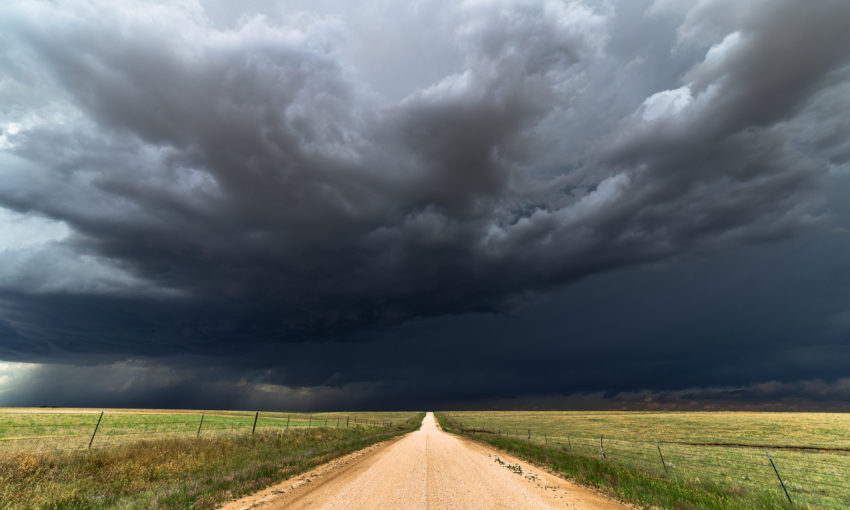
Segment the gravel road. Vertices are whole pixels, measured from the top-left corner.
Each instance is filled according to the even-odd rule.
[[[632,508],[571,483],[515,458],[481,444],[443,432],[437,424],[432,414],[428,413],[420,429],[399,439],[365,449],[337,460],[251,496],[226,505],[222,510],[259,509],[385,510],[455,509],[459,510],[488,509],[523,510],[528,509],[562,509],[587,510]]]

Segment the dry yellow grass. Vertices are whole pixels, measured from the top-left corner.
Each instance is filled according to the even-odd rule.
[[[121,508],[131,509],[152,508],[211,508],[233,497],[250,493],[329,459],[415,428],[421,420],[421,414],[405,413],[408,419],[393,426],[336,428],[326,427],[258,431],[255,435],[245,434],[222,435],[197,439],[192,434],[188,437],[129,440],[90,450],[17,450],[0,457],[0,508],[13,510],[34,508],[77,509]]]

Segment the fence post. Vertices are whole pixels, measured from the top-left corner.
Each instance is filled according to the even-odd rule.
[[[252,436],[253,436],[255,431],[259,413],[258,410],[255,414],[255,418],[253,423],[252,432]]]
[[[311,428],[312,419],[312,415],[309,415],[308,426],[308,428]]]
[[[570,435],[568,433],[567,437],[568,441],[568,446],[570,454],[572,451]]]
[[[346,421],[346,428],[350,427],[349,426],[349,422],[350,418],[351,417],[347,416]]]
[[[92,445],[94,439],[97,432],[103,416],[104,415],[104,411],[102,410],[91,438],[88,447],[90,449]]]
[[[660,458],[663,467],[665,471],[665,474],[669,472],[663,457],[658,441],[656,441],[656,444]]]
[[[290,419],[290,415],[287,415],[287,419],[286,423],[285,430],[288,430],[289,426]]]
[[[767,456],[774,471],[780,483],[787,498],[789,502],[793,505],[793,501],[792,501],[784,483],[780,476],[776,467],[768,451],[766,451]]]
[[[202,412],[202,416],[200,421],[196,436],[196,438],[198,438],[201,430],[202,425],[204,420],[205,412]]]
[[[500,432],[500,426],[498,429],[498,435],[500,436],[501,435]]]
[[[603,444],[603,437],[604,436],[600,435],[600,447],[601,453],[603,460],[607,460],[606,453],[605,455]]]
[[[544,441],[545,445],[548,445],[548,438],[547,433],[544,433]]]
[[[526,438],[530,441],[531,440],[531,436],[530,429],[528,429],[528,438]]]
[[[339,428],[340,422],[340,418],[338,415],[337,420],[336,428]]]

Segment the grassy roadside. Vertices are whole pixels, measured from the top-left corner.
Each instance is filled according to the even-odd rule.
[[[240,436],[204,438],[178,438],[140,441],[109,448],[79,452],[15,453],[0,458],[0,509],[50,509],[63,510],[115,508],[132,509],[164,508],[169,509],[211,509],[228,500],[252,493],[334,458],[416,429],[420,426],[424,413],[420,413],[405,423],[381,429],[333,428],[293,429],[285,433],[259,432],[254,436]]]
[[[502,435],[462,433],[463,435],[492,446],[515,456],[545,467],[581,484],[599,489],[613,496],[645,508],[659,508],[675,510],[706,509],[733,510],[792,508],[787,503],[778,498],[776,494],[745,489],[735,490],[697,481],[684,482],[670,477],[658,476],[632,467],[609,463],[600,459],[571,454],[559,446],[545,446]],[[447,432],[461,434],[461,429],[442,413],[434,413],[441,426]]]

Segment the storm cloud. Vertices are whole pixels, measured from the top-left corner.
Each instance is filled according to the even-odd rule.
[[[617,391],[754,384],[779,377],[766,361],[740,378],[724,371],[720,357],[662,380],[621,366],[623,378],[560,373],[544,359],[596,348],[584,344],[600,334],[621,353],[649,343],[644,367],[666,365],[706,350],[703,341],[676,342],[669,356],[658,356],[668,345],[647,332],[616,331],[573,317],[579,328],[547,318],[546,331],[571,330],[568,337],[533,332],[538,325],[521,318],[548,296],[579,296],[610,275],[796,241],[841,223],[826,191],[847,173],[850,95],[850,4],[841,0],[595,2],[529,1],[449,1],[395,6],[376,1],[358,10],[335,2],[234,7],[223,3],[12,2],[0,7],[0,352],[3,359],[70,365],[141,363],[154,380],[166,369],[212,380],[252,380],[289,388],[353,388],[384,406],[400,393],[417,402],[488,398],[518,393]],[[530,334],[542,349],[519,364],[517,375],[542,370],[538,382],[490,370],[508,362],[504,348]],[[430,356],[407,359],[432,343],[455,354],[450,361]],[[435,367],[460,379],[421,386]],[[774,336],[753,338],[741,352],[784,342]],[[476,387],[460,374],[487,374],[488,386]],[[589,315],[601,313],[619,298],[613,290]],[[479,321],[510,321],[502,336]],[[416,328],[436,324],[431,337]]]

